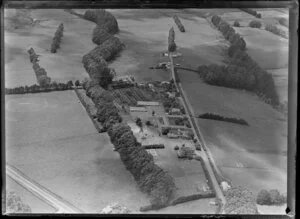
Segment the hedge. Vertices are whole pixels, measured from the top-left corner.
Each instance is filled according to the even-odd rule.
[[[199,115],[198,118],[206,119],[210,119],[215,120],[224,121],[238,124],[245,125],[249,126],[249,124],[243,119],[234,118],[226,117],[219,115],[211,113],[206,113]]]
[[[149,145],[144,145],[142,146],[146,149],[161,149],[165,148],[164,144],[151,144]]]
[[[174,21],[176,24],[178,28],[181,32],[185,32],[185,29],[177,15],[174,15],[173,17]]]

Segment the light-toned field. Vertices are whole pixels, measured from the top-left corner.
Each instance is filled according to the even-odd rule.
[[[49,77],[51,77],[52,81],[63,82],[70,80],[82,79],[88,76],[84,69],[81,61],[83,55],[95,47],[91,40],[92,36],[92,32],[95,24],[63,11],[63,9],[36,9],[31,11],[30,17],[37,20],[35,25],[17,29],[9,29],[7,20],[4,21],[5,29],[4,33],[5,51],[5,87],[13,87],[23,85],[32,85],[37,82],[35,74],[32,68],[27,51],[32,47],[38,55],[42,55],[39,58],[41,67],[45,68]],[[61,44],[61,48],[55,53],[50,53],[50,48],[55,31],[60,23],[64,23],[64,35]],[[10,9],[5,9],[5,13],[9,12]]]
[[[20,197],[23,203],[29,205],[31,209],[31,212],[36,213],[55,213],[56,211],[56,209],[49,205],[45,202],[41,200],[37,197],[35,196],[23,187],[21,186],[9,177],[6,177],[6,192],[8,192],[12,191],[16,193],[16,195]]]
[[[286,215],[286,211],[285,211],[287,206],[286,205],[285,203],[284,205],[276,206],[259,205],[256,205],[260,214],[279,215]]]
[[[173,26],[175,31],[175,39],[179,52],[184,52],[187,63],[192,62],[210,62],[211,60],[220,61],[222,60],[221,52],[226,43],[222,40],[219,32],[210,28],[210,24],[203,18],[199,17],[207,13],[200,10],[196,11],[168,9],[145,9],[141,10],[135,9],[124,9],[120,10],[114,9],[110,10],[115,15],[118,20],[120,32],[117,36],[125,43],[126,47],[119,57],[110,65],[115,68],[118,75],[134,75],[139,81],[166,80],[170,80],[170,74],[166,71],[159,69],[149,69],[149,67],[157,65],[157,63],[170,60],[160,54],[167,51],[169,29]],[[178,14],[181,18],[181,20],[185,27],[187,33],[181,33],[178,29],[172,17],[173,14]]]
[[[77,98],[76,94],[72,91],[65,91],[61,92],[57,92],[23,95],[6,96],[6,161],[15,166],[31,178],[76,206],[86,212],[93,213],[99,212],[103,208],[109,204],[116,201],[132,210],[137,210],[142,206],[148,204],[148,200],[145,195],[139,191],[134,180],[121,161],[118,153],[114,152],[107,134],[99,134],[94,127],[85,110]]]
[[[180,70],[179,75],[182,82],[183,88],[186,92],[196,114],[209,112],[229,117],[244,118],[249,124],[249,126],[243,126],[231,123],[202,119],[198,120],[202,133],[214,157],[215,161],[225,176],[231,179],[233,183],[243,185],[256,192],[264,188],[274,188],[286,193],[287,173],[287,159],[286,155],[287,147],[287,122],[281,114],[249,92],[243,92],[238,90],[222,87],[213,86],[203,83],[196,73]]]

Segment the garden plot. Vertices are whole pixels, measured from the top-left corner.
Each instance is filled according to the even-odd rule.
[[[107,134],[99,134],[93,125],[84,108],[73,91],[64,91],[62,92],[57,92],[22,95],[16,95],[6,96],[6,161],[15,166],[25,174],[51,191],[62,197],[83,211],[89,213],[96,213],[112,202],[118,202],[134,211],[138,210],[142,206],[149,204],[147,197],[138,189],[134,180],[129,172],[127,171],[118,154],[114,151]]]

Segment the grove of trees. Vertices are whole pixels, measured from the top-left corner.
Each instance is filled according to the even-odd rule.
[[[181,32],[185,32],[185,29],[183,25],[177,15],[174,15],[173,18],[178,28]]]
[[[288,21],[286,18],[282,17],[281,18],[280,17],[278,21],[279,23],[280,24],[287,27],[289,26]]]
[[[60,47],[61,39],[61,38],[63,35],[64,26],[62,22],[57,29],[53,38],[51,46],[51,53],[56,53],[57,49]]]
[[[256,28],[261,28],[262,25],[260,21],[254,20],[252,20],[251,22],[250,20],[249,27]]]
[[[240,23],[236,20],[236,22],[235,20],[233,26],[238,27],[240,27]]]
[[[169,31],[168,42],[168,50],[169,52],[173,52],[176,51],[175,35],[174,29],[172,26]]]

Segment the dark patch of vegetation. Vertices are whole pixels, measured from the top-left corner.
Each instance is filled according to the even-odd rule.
[[[236,20],[236,22],[235,20],[233,26],[236,27],[240,27],[240,23]]]
[[[179,150],[179,146],[177,144],[174,148],[174,150]]]
[[[242,10],[258,18],[261,18],[261,14],[254,10],[249,8],[239,8]]]
[[[113,36],[107,32],[108,31],[101,26],[97,25],[96,25],[95,29],[93,31],[92,40],[95,44],[99,45],[106,41],[107,40]]]
[[[191,125],[187,117],[168,117],[169,121],[171,125],[184,126],[189,127],[187,128],[191,128]]]
[[[173,17],[174,21],[176,24],[178,28],[181,32],[185,32],[185,29],[177,15],[174,15]]]
[[[63,35],[64,26],[62,22],[57,29],[53,38],[53,40],[51,46],[51,53],[56,53],[57,49],[60,48],[61,39]]]
[[[31,209],[29,205],[23,203],[23,202],[19,196],[17,196],[15,192],[9,192],[6,196],[6,201],[3,201],[2,199],[3,204],[5,202],[6,213],[31,213]]]
[[[273,189],[268,191],[264,189],[260,191],[257,196],[256,203],[262,205],[280,205],[286,203],[286,197],[280,193],[277,189]]]
[[[175,52],[176,50],[176,46],[177,48],[175,41],[175,34],[173,26],[172,29],[171,27],[169,31],[168,44],[168,51],[171,52]]]
[[[244,125],[250,126],[249,125],[244,119],[236,118],[225,117],[220,115],[209,113],[205,113],[200,115],[199,114],[198,118],[207,119],[217,120],[222,121],[233,123]]]
[[[232,40],[231,45],[228,49],[228,54],[230,58],[230,62],[228,66],[222,65],[217,65],[213,64],[208,66],[203,65],[198,68],[199,74],[207,84],[208,83],[214,85],[227,87],[239,89],[243,89],[254,92],[264,101],[276,107],[279,103],[278,95],[276,91],[274,80],[271,74],[263,69],[244,51],[245,47],[240,43],[235,43]],[[228,30],[227,33],[229,32],[233,33],[228,25],[222,21],[222,19],[218,16],[213,16],[212,21],[222,32],[222,29]],[[232,34],[231,41],[236,34]],[[243,42],[241,41],[237,40],[236,42]],[[235,38],[238,39],[239,35]]]
[[[152,124],[148,119],[145,124],[148,126],[151,126]]]
[[[164,144],[152,144],[150,145],[144,145],[142,146],[146,149],[161,149],[165,148]]]
[[[226,40],[227,40],[233,45],[243,51],[246,49],[246,43],[242,37],[237,33],[235,33],[235,31],[233,27],[227,22],[221,19],[221,17],[214,15],[211,20],[212,22],[223,35]]]
[[[254,20],[252,20],[251,22],[250,20],[249,27],[256,28],[261,28],[262,25],[260,21]]]
[[[30,48],[27,52],[29,53],[30,57],[30,61],[32,62],[34,71],[36,75],[37,81],[40,86],[44,87],[50,84],[51,80],[51,78],[47,76],[47,73],[45,69],[40,67],[40,65],[38,63],[38,56],[33,49],[34,48]]]
[[[163,135],[167,135],[169,133],[170,129],[169,127],[162,127],[162,132],[161,130],[162,134]]]
[[[104,29],[109,33],[111,34],[115,34],[118,33],[119,30],[118,23],[115,17],[109,12],[103,9],[96,9],[94,10],[87,10],[84,15],[84,18],[91,21],[96,23],[99,26]]]
[[[161,207],[167,205],[173,197],[176,188],[172,177],[165,171],[160,167],[155,164],[152,155],[146,152],[145,148],[141,147],[140,143],[138,143],[129,126],[123,123],[119,123],[114,125],[109,128],[108,133],[116,149],[120,153],[120,157],[126,167],[131,173],[134,177],[142,191],[149,195],[152,209]]]
[[[278,21],[279,23],[280,24],[284,26],[287,27],[289,26],[288,21],[286,18],[281,17],[281,19],[280,17]]]
[[[227,214],[257,214],[258,212],[255,202],[255,199],[253,194],[247,189],[239,186],[237,187],[233,187],[225,192],[224,193],[226,199],[226,203],[224,207],[224,213]]]
[[[267,26],[266,24],[265,30],[266,30],[282,37],[287,39],[288,37],[285,32],[286,31],[281,30],[281,29],[274,25],[268,24]]]

